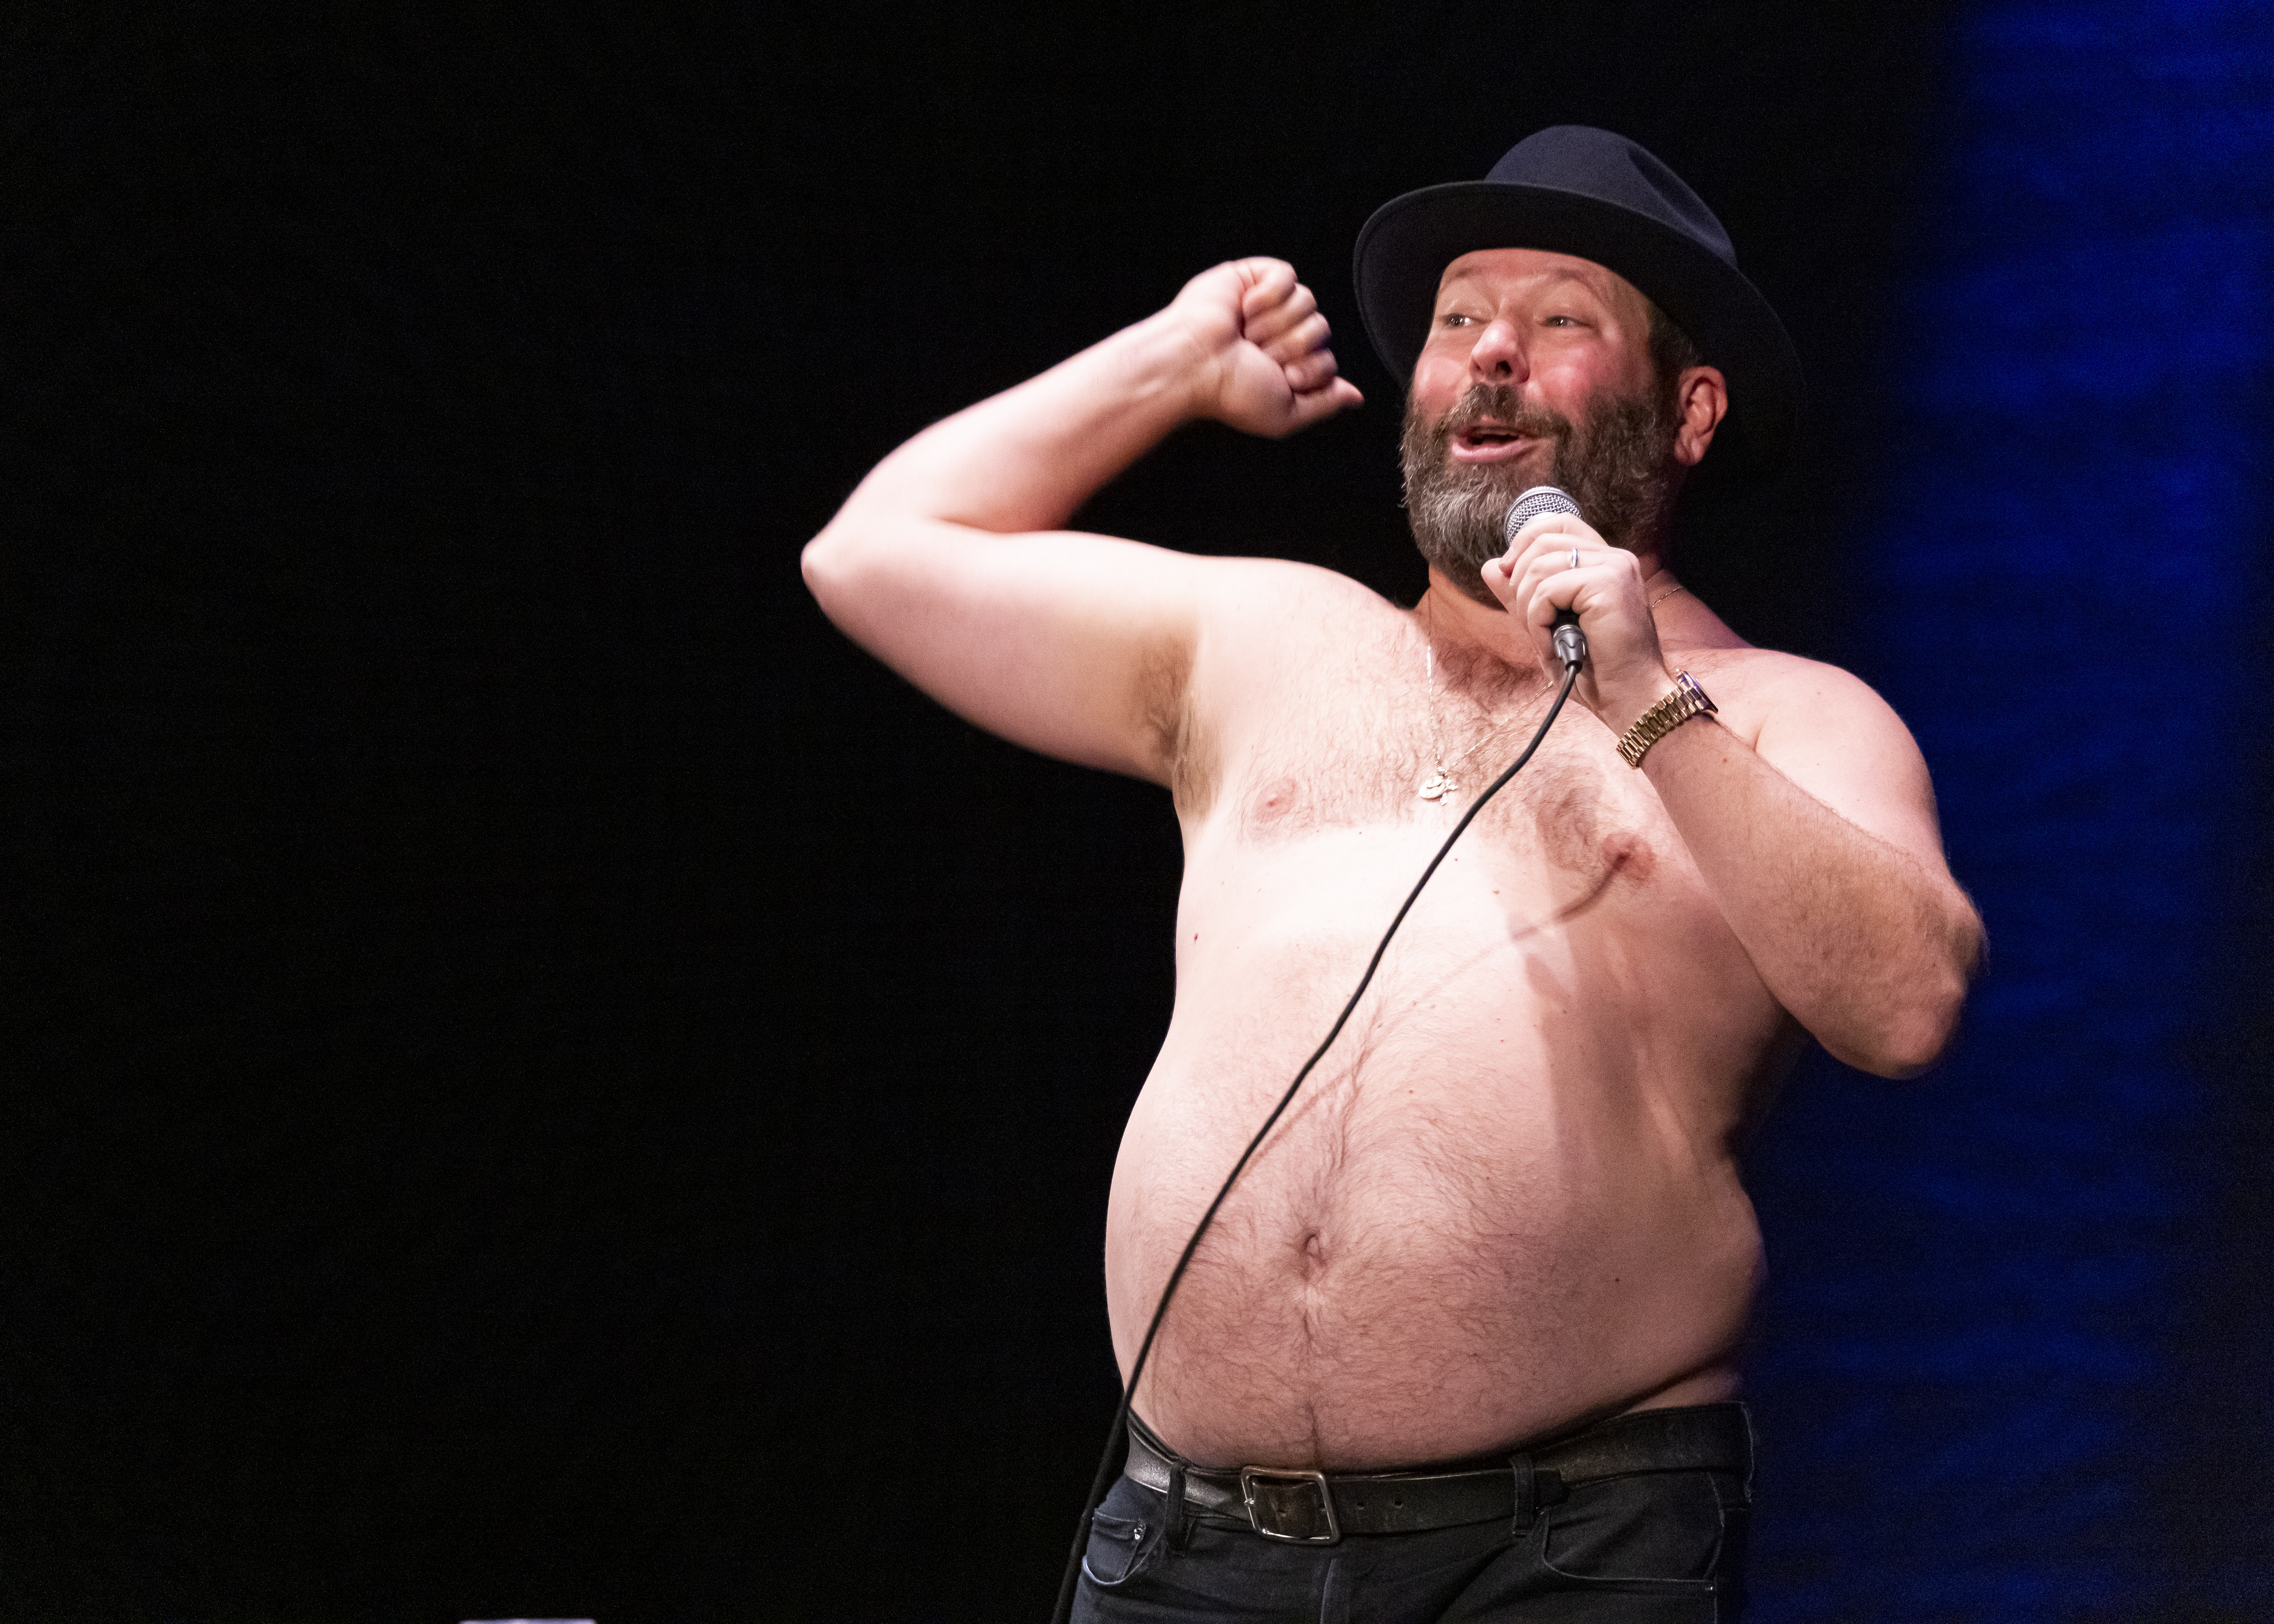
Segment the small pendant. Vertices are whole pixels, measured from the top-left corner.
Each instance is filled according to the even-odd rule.
[[[1425,800],[1435,801],[1457,792],[1458,786],[1456,781],[1441,768],[1421,784],[1417,792],[1419,797]]]

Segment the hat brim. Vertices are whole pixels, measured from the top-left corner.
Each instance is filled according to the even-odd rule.
[[[1378,209],[1358,235],[1352,271],[1360,314],[1378,354],[1403,387],[1408,384],[1426,339],[1443,268],[1461,254],[1487,248],[1529,248],[1574,255],[1612,269],[1653,301],[1691,337],[1707,363],[1724,372],[1730,402],[1708,461],[1721,464],[1730,483],[1749,485],[1767,479],[1782,466],[1797,435],[1805,395],[1797,354],[1780,319],[1748,278],[1706,247],[1633,210],[1580,192],[1531,184],[1470,180],[1428,187],[1396,198]]]

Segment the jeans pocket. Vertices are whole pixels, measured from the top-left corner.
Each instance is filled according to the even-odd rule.
[[[1110,1515],[1101,1510],[1094,1519],[1083,1560],[1083,1571],[1095,1584],[1108,1588],[1118,1586],[1138,1575],[1150,1565],[1163,1541],[1164,1530],[1155,1522]]]
[[[1686,1471],[1643,1474],[1577,1485],[1564,1501],[1544,1512],[1543,1561],[1553,1572],[1573,1579],[1712,1587],[1720,1575],[1724,1545],[1723,1494],[1712,1472]]]

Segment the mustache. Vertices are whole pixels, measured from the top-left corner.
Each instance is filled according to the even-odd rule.
[[[1509,385],[1473,384],[1438,422],[1432,436],[1442,444],[1483,422],[1490,422],[1523,438],[1553,439],[1560,445],[1568,443],[1574,429],[1571,420],[1565,415],[1543,407],[1526,405],[1518,390]]]

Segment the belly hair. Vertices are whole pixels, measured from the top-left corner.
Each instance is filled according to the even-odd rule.
[[[1278,1320],[1311,1346],[1349,1312],[1348,1293],[1446,1304],[1506,1297],[1524,1284],[1506,1256],[1529,1192],[1540,1192],[1540,1180],[1516,1165],[1502,1136],[1462,1125],[1434,1098],[1414,1109],[1381,1109],[1365,1093],[1370,1061],[1387,1058],[1362,1051],[1338,1071],[1273,1134],[1218,1219],[1219,1229],[1194,1264],[1231,1320]],[[1374,1072],[1389,1088],[1401,1086],[1409,1071],[1395,1063]]]

